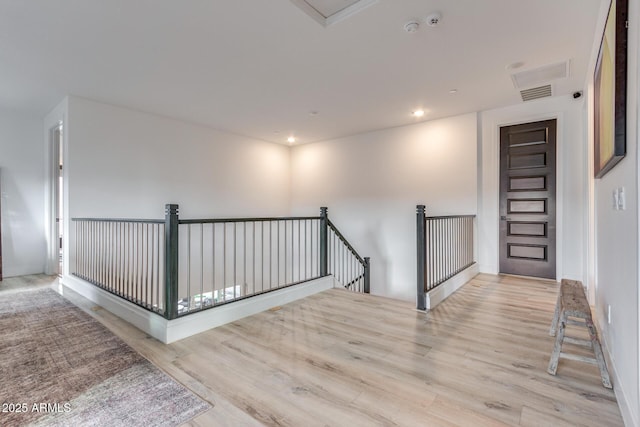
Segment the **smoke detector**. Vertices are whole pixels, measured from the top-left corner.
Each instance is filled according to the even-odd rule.
[[[409,21],[411,22],[407,22],[404,26],[405,31],[409,33],[413,33],[419,30],[419,23],[416,21]]]
[[[425,23],[429,26],[433,27],[437,26],[440,22],[442,16],[440,12],[434,12],[426,17],[425,19]]]

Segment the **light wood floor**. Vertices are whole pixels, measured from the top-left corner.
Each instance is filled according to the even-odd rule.
[[[556,283],[501,276],[479,275],[427,315],[414,310],[413,304],[378,297],[331,290],[233,323],[166,346],[67,289],[63,293],[104,324],[159,367],[213,405],[212,409],[191,421],[190,426],[240,426],[244,425],[297,426],[453,426],[511,425],[534,426],[622,426],[623,422],[613,392],[602,387],[597,367],[561,359],[557,377],[545,373],[554,340],[548,334],[557,292]],[[20,279],[0,281],[0,292],[15,292],[21,290]],[[31,287],[45,284],[59,288],[55,279],[27,278]]]

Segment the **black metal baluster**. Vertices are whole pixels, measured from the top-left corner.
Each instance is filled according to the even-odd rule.
[[[307,243],[308,245],[307,232],[307,220],[305,220],[304,223],[304,245],[305,251],[304,249],[305,254],[304,259],[304,277],[306,280],[309,276],[308,275],[308,271],[307,264],[309,255],[308,252],[308,248]]]
[[[311,253],[310,257],[311,261],[311,276],[313,277],[317,277],[314,272],[314,262],[316,259],[316,257],[314,257],[314,251],[315,247],[314,246],[314,226],[315,220],[311,220],[311,226],[310,237],[311,243],[310,241],[311,249]]]
[[[261,222],[261,230],[260,234],[261,240],[261,291],[264,291],[264,271],[265,267],[264,260],[264,242],[265,238],[264,227],[264,222]]]
[[[249,292],[247,288],[248,287],[247,278],[247,270],[246,266],[247,250],[246,251],[247,244],[246,221],[244,221],[243,224],[243,275],[244,293],[246,296]]]
[[[186,297],[187,301],[186,312],[190,312],[191,310],[192,295],[191,294],[191,266],[192,246],[191,242],[192,238],[192,224],[187,224],[187,247],[186,251],[187,257],[186,265],[187,289],[187,293]],[[181,295],[178,295],[178,298],[182,300]]]
[[[227,266],[226,258],[227,248],[226,250],[227,244],[227,223],[223,223],[223,283],[222,287],[223,297],[223,302],[226,302],[227,275],[227,270],[226,266]]]
[[[237,262],[236,258],[237,250],[237,223],[233,222],[233,240],[234,238],[233,245],[233,285],[234,299],[238,298],[237,297],[236,293],[237,283]]]
[[[115,225],[115,236],[116,246],[115,269],[115,277],[114,292],[120,296],[121,272],[121,268],[122,256],[121,251],[122,247],[121,238],[121,222],[117,222]]]
[[[220,297],[216,298],[216,290],[217,292],[216,283],[216,224],[215,222],[211,224],[211,245],[212,243],[211,252],[211,297],[213,300],[214,305]]]
[[[144,293],[143,295],[144,287],[144,274],[146,266],[145,265],[145,254],[144,250],[145,238],[144,232],[145,224],[140,222],[139,227],[139,254],[140,258],[139,263],[140,268],[139,275],[139,286],[138,290],[137,303],[141,304],[144,299]]]
[[[301,246],[301,220],[297,220],[298,226],[298,281],[301,281],[302,272],[301,261],[301,255],[302,251]]]
[[[253,266],[252,270],[253,274],[253,291],[251,292],[255,293],[256,291],[256,271],[255,273],[256,267],[256,232],[255,230],[256,224],[255,220],[253,223],[253,239],[252,243],[253,251],[253,256],[252,260]]]
[[[200,277],[200,309],[204,309],[204,266],[205,262],[204,261],[204,223],[200,225],[200,262],[201,266]]]
[[[156,261],[157,257],[156,248],[156,242],[157,224],[151,224],[151,274],[149,295],[148,308],[153,310],[154,304],[154,298],[157,280],[156,271]]]

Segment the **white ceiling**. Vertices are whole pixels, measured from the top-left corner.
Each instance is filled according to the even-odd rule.
[[[525,62],[522,71],[570,60],[570,77],[552,81],[554,95],[565,95],[583,89],[602,0],[381,0],[345,20],[324,28],[288,0],[0,0],[0,107],[45,116],[67,93],[168,116],[282,144],[291,133],[303,143],[413,123],[412,110],[424,108],[426,120],[523,102],[505,66],[518,61]],[[422,24],[415,34],[403,31],[406,21],[423,19],[433,11],[440,11],[443,17],[438,28]]]

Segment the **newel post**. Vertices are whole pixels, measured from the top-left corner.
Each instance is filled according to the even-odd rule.
[[[166,204],[165,207],[165,293],[165,317],[169,320],[177,318],[178,278],[178,206],[177,204]]]
[[[320,228],[319,232],[320,234],[319,238],[320,250],[320,261],[319,271],[321,278],[328,275],[328,211],[327,207],[320,207]]]
[[[426,278],[426,232],[425,205],[417,205],[416,229],[417,231],[417,310],[426,310],[425,284]]]
[[[364,293],[370,293],[370,257],[364,257],[364,263],[365,261],[364,270]]]

